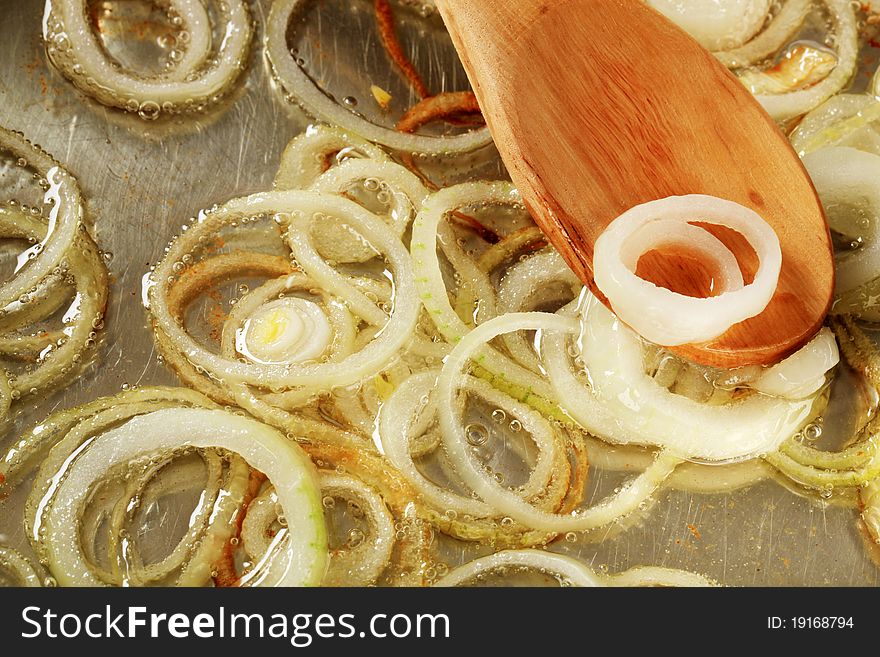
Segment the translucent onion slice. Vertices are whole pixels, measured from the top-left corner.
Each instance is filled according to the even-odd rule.
[[[671,392],[645,373],[643,347],[637,335],[626,327],[598,301],[590,297],[583,307],[580,353],[589,377],[589,383],[573,372],[563,336],[549,334],[544,341],[545,367],[562,406],[588,431],[610,442],[664,447],[681,457],[692,460],[729,461],[749,458],[773,451],[785,440],[796,433],[810,417],[814,399],[782,400],[756,394],[718,406],[709,406]]]
[[[489,517],[497,514],[490,506],[431,482],[416,466],[411,451],[411,443],[433,420],[436,409],[429,396],[436,384],[438,372],[428,371],[414,374],[401,385],[381,409],[378,426],[384,454],[426,501],[442,513],[450,511],[463,515],[468,514],[475,517]],[[512,419],[517,419],[534,441],[539,451],[539,456],[526,484],[517,493],[526,499],[544,492],[552,477],[556,451],[559,447],[554,439],[552,427],[542,416],[479,380],[468,376],[463,383],[464,389],[485,399],[496,407],[504,408]]]
[[[791,143],[801,157],[819,149],[832,146],[847,146],[880,155],[880,123],[880,103],[873,95],[855,94],[838,94],[807,114],[790,136]]]
[[[19,268],[15,276],[0,285],[0,307],[5,307],[37,288],[38,284],[55,269],[73,246],[77,233],[84,221],[83,200],[76,180],[49,155],[29,142],[19,133],[0,128],[0,151],[8,152],[14,160],[32,168],[47,182],[48,188],[44,195],[44,202],[49,208],[48,225],[45,238],[22,254],[24,266]]]
[[[73,411],[77,420],[60,434],[54,437],[54,444],[39,466],[25,504],[24,528],[34,550],[42,561],[46,561],[48,535],[45,525],[46,517],[57,488],[57,476],[71,460],[77,456],[93,437],[136,416],[162,409],[193,405],[201,406],[202,398],[194,393],[188,396],[183,391],[179,394],[173,389],[169,390],[157,389],[137,398],[118,396],[111,399],[117,403],[110,403],[108,408],[100,408],[99,400],[91,405]],[[96,569],[95,575],[99,577],[105,574]],[[40,433],[41,425],[32,431]],[[93,414],[90,407],[96,409]]]
[[[104,104],[137,113],[144,119],[156,119],[163,113],[177,113],[203,110],[208,105],[216,104],[240,76],[245,67],[253,31],[247,3],[242,0],[211,1],[218,25],[214,26],[204,3],[197,0],[171,0],[170,7],[181,19],[190,37],[187,49],[180,63],[165,75],[147,76],[124,70],[110,58],[91,24],[86,0],[47,0],[43,24],[43,33],[50,59],[68,79],[84,92]],[[221,39],[213,48],[215,29]]]
[[[343,471],[380,495],[384,503],[394,518],[394,550],[391,561],[387,563],[383,575],[383,580],[395,586],[423,586],[426,582],[426,564],[431,560],[431,547],[437,543],[434,534],[429,525],[418,517],[418,504],[413,503],[417,496],[398,473],[392,468],[387,468],[387,462],[379,453],[313,442],[303,447],[319,467]]]
[[[339,498],[355,505],[367,519],[370,525],[370,534],[364,539],[344,546],[331,552],[328,571],[322,584],[326,586],[367,586],[376,582],[391,560],[395,539],[394,520],[381,496],[365,483],[355,477],[333,473],[321,472],[320,477],[321,490],[325,500],[329,497],[333,499]]]
[[[0,460],[0,482],[10,485],[23,480],[46,456],[47,452],[75,426],[85,419],[92,417],[111,408],[129,405],[151,404],[169,402],[179,405],[188,405],[213,406],[211,401],[199,393],[183,388],[157,387],[148,387],[129,390],[113,397],[102,398],[83,406],[54,413],[21,436],[18,440],[12,443]],[[0,384],[4,380],[0,376]]]
[[[324,173],[351,159],[366,159],[378,163],[391,160],[382,149],[359,137],[336,128],[322,125],[309,125],[305,131],[290,141],[284,150],[274,184],[276,190],[307,189]]]
[[[268,192],[230,201],[216,211],[205,215],[170,245],[170,250],[151,277],[155,284],[149,289],[150,309],[158,326],[188,359],[218,377],[255,386],[285,388],[307,385],[330,387],[355,383],[367,375],[381,370],[407,342],[415,329],[420,307],[413,280],[412,262],[409,254],[393,230],[378,217],[344,197],[302,191]],[[338,362],[276,365],[260,365],[223,357],[199,345],[170,311],[167,299],[169,284],[173,282],[183,258],[193,250],[201,236],[211,236],[227,224],[239,218],[281,212],[292,218],[288,236],[291,248],[300,265],[322,290],[346,300],[351,310],[371,323],[383,327],[378,336],[358,352]],[[386,258],[393,276],[394,290],[393,307],[390,317],[356,288],[348,277],[338,272],[318,255],[311,242],[310,229],[319,213],[324,220],[333,219],[346,224]]]
[[[704,195],[689,195],[658,200],[634,207],[613,221],[596,241],[593,264],[596,284],[610,302],[616,314],[649,341],[666,346],[709,341],[719,336],[736,323],[757,315],[766,308],[776,289],[782,261],[780,243],[773,229],[754,211],[731,201]],[[753,282],[742,288],[741,279],[724,281],[721,295],[708,298],[689,297],[658,286],[637,276],[635,272],[639,257],[651,249],[673,241],[664,239],[664,231],[670,230],[673,222],[685,225],[700,221],[725,226],[742,234],[756,251],[760,264]],[[735,261],[725,260],[723,254],[728,249],[706,231],[692,226],[673,240],[676,245],[684,243],[711,258],[720,265],[728,278],[733,274]],[[662,221],[662,228],[650,225]]]
[[[813,0],[783,0],[782,4],[776,14],[772,16],[764,29],[752,39],[741,46],[725,51],[714,52],[716,58],[729,68],[742,68],[756,64],[778,52],[797,34],[813,7]]]
[[[346,160],[342,163],[327,170],[310,187],[311,191],[344,195],[357,183],[361,183],[364,188],[375,193],[375,200],[388,207],[387,214],[383,208],[381,214],[401,238],[412,221],[428,192],[418,177],[407,169],[396,163],[355,158]],[[375,250],[340,225],[328,225],[313,237],[320,254],[329,259],[340,263],[365,262],[375,257]]]
[[[332,329],[326,314],[318,304],[298,297],[285,297],[263,305],[246,321],[237,338],[237,351],[252,361],[265,364],[298,363],[317,360],[327,351],[332,339]]]
[[[367,532],[351,530],[347,541],[330,551],[328,570],[321,586],[342,587],[361,587],[375,584],[392,560],[395,543],[395,521],[381,496],[370,486],[356,477],[321,471],[320,476],[324,506],[331,509],[336,506],[336,499],[348,503],[348,516],[354,512],[368,524]],[[245,550],[252,560],[258,561],[271,547],[272,537],[278,533],[289,531],[278,523],[278,502],[274,489],[270,487],[248,506],[241,533]]]
[[[421,300],[438,331],[450,344],[457,344],[471,329],[458,315],[451,304],[438,253],[438,246],[454,266],[459,277],[479,293],[472,295],[484,304],[493,303],[495,292],[489,278],[457,244],[454,238],[442,229],[443,221],[450,213],[472,205],[498,205],[517,208],[522,206],[522,199],[513,185],[507,182],[477,182],[462,184],[443,189],[428,197],[413,223],[411,247],[416,286]],[[493,378],[493,384],[520,400],[533,405],[546,413],[553,402],[541,403],[551,397],[552,393],[545,380],[492,347],[486,346],[482,349],[490,356],[482,360],[481,364]]]
[[[831,494],[835,488],[865,487],[880,474],[880,422],[876,413],[856,434],[847,446],[838,451],[826,451],[805,443],[795,437],[790,438],[780,446],[779,451],[766,455],[765,460],[791,480],[803,486],[818,490],[823,494]],[[864,377],[868,385],[876,388],[877,348],[872,338],[868,337],[854,322],[850,316],[832,317],[832,324],[842,352],[850,368]]]
[[[585,587],[601,587],[606,585],[601,578],[584,564],[572,558],[563,555],[539,550],[525,549],[501,551],[472,561],[451,571],[434,584],[439,587],[452,587],[468,585],[499,571],[533,570],[552,577],[562,586]]]
[[[530,304],[535,305],[547,299],[547,287],[555,283],[565,287],[571,294],[571,298],[576,298],[582,289],[582,284],[558,252],[551,250],[544,253],[539,253],[515,264],[504,275],[499,287],[498,298],[500,310],[504,312],[519,312],[535,309],[526,306]],[[538,355],[525,336],[517,333],[508,333],[502,337],[510,354],[520,363],[539,373],[541,368]]]
[[[614,495],[593,507],[564,515],[548,512],[537,508],[514,492],[502,486],[477,463],[471,454],[458,406],[455,402],[456,392],[461,382],[463,369],[473,357],[478,364],[486,357],[480,353],[480,346],[506,332],[522,330],[534,330],[568,334],[578,330],[572,319],[545,313],[511,313],[491,320],[473,330],[463,338],[449,356],[441,372],[437,386],[437,401],[443,444],[451,463],[464,483],[497,512],[508,516],[531,528],[552,532],[584,531],[604,526],[630,513],[646,502],[682,460],[670,453],[662,452],[647,470],[624,486]]]
[[[832,34],[838,60],[837,65],[831,73],[821,81],[807,88],[779,94],[762,94],[755,97],[776,121],[788,121],[813,109],[842,89],[855,74],[858,61],[859,45],[858,24],[853,3],[848,0],[822,0],[830,14],[833,25]]]
[[[770,368],[749,386],[767,395],[792,399],[806,398],[813,395],[825,385],[827,373],[839,363],[840,357],[837,342],[833,333],[829,328],[825,327],[806,345],[796,353]]]
[[[492,140],[488,128],[482,127],[459,135],[438,137],[405,133],[373,123],[338,103],[316,84],[291,55],[288,44],[289,26],[296,23],[311,4],[310,0],[273,0],[266,24],[266,52],[274,73],[283,88],[311,115],[371,141],[402,152],[438,155],[450,155],[469,152],[490,144]]]
[[[17,551],[11,548],[0,546],[0,571],[13,577],[15,586],[30,587],[41,587],[43,584],[39,576],[31,563]]]
[[[608,577],[610,585],[620,587],[678,587],[685,588],[718,586],[718,584],[700,574],[674,569],[646,566],[640,566]]]
[[[823,203],[832,229],[851,239],[870,235],[864,244],[854,251],[842,253],[838,260],[836,275],[836,294],[841,295],[869,282],[880,276],[880,241],[877,234],[877,226],[880,221],[880,156],[847,147],[828,147],[807,154],[803,160]],[[856,220],[850,217],[855,209]]]
[[[677,0],[648,0],[649,4],[687,31],[706,48],[712,51],[728,50],[746,43],[763,27],[770,10],[771,0],[691,0],[684,2]]]
[[[754,94],[776,95],[809,88],[827,78],[834,70],[838,63],[837,55],[827,49],[801,43],[788,48],[778,63],[769,69],[758,71],[748,71],[739,75],[740,81]]]
[[[53,538],[48,544],[48,566],[60,585],[93,586],[102,584],[90,572],[79,544],[78,529],[81,507],[91,488],[114,466],[159,453],[190,447],[221,448],[238,453],[254,468],[266,474],[275,486],[284,515],[291,527],[295,528],[279,546],[280,556],[273,560],[272,577],[253,577],[251,581],[261,585],[292,586],[319,585],[324,575],[327,559],[327,543],[317,475],[308,457],[291,441],[275,430],[252,420],[223,411],[179,408],[162,410],[135,418],[93,439],[77,459],[67,466],[65,476],[60,481],[46,520],[47,531]]]
[[[196,468],[181,468],[174,471],[173,477],[165,470],[173,461],[173,457],[161,461],[141,474],[127,480],[125,493],[118,499],[110,514],[108,535],[111,572],[101,578],[110,583],[141,587],[165,580],[185,566],[192,573],[189,564],[193,561],[200,563],[215,560],[220,551],[209,541],[200,540],[210,525],[224,525],[231,531],[228,512],[223,508],[234,504],[235,491],[230,495],[229,484],[224,485],[223,460],[215,450],[198,450],[203,463],[193,462]],[[126,526],[140,509],[147,509],[162,497],[186,490],[201,480],[203,473],[204,469],[204,487],[198,486],[199,499],[190,516],[189,526],[184,535],[163,559],[145,564],[136,541],[122,541],[127,535]],[[249,466],[236,456],[230,470],[243,466],[249,472]],[[84,533],[84,545],[88,547],[92,532]],[[211,579],[209,575],[195,585],[202,585]],[[192,555],[195,551],[212,554],[208,556]],[[90,556],[90,560],[96,566],[98,561]],[[99,522],[93,529],[97,534]]]
[[[582,562],[564,555],[532,549],[502,551],[470,562],[453,570],[437,582],[435,586],[445,587],[464,586],[477,583],[493,574],[508,574],[512,572],[532,570],[553,577],[562,587],[705,587],[718,585],[704,576],[686,571],[659,567],[636,567],[622,573],[609,576],[600,576]]]

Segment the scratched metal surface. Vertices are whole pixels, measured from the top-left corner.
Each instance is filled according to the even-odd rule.
[[[23,409],[0,445],[52,411],[118,392],[124,384],[175,384],[176,378],[157,360],[140,301],[141,277],[157,261],[166,242],[193,213],[229,198],[270,188],[282,147],[308,123],[304,115],[282,102],[273,86],[258,45],[247,78],[231,104],[214,116],[165,129],[99,106],[78,93],[48,65],[39,36],[43,2],[36,0],[0,0],[0,124],[23,132],[57,157],[78,179],[88,200],[100,247],[111,252],[112,298],[97,364],[73,384]],[[854,510],[795,494],[772,480],[733,492],[710,495],[667,490],[636,525],[558,547],[610,573],[642,563],[697,570],[727,585],[877,585],[880,577],[861,536]],[[303,42],[301,56],[315,59],[321,76],[338,84],[339,98],[363,90],[358,71],[372,67],[375,80],[402,98],[408,90],[375,54],[376,48],[368,1],[320,0],[320,23],[309,28],[321,35],[320,49]],[[413,16],[406,24],[410,52],[428,65],[430,82],[436,88],[461,89],[464,77],[435,24],[426,28]],[[21,530],[21,493],[0,504],[0,542],[27,549]],[[469,549],[450,542],[442,547],[451,562],[467,558]],[[614,487],[614,476],[593,472],[593,490]],[[268,0],[253,3],[257,24],[266,20]]]

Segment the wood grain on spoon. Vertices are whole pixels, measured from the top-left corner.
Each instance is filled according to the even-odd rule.
[[[726,367],[777,362],[807,341],[819,329],[831,302],[834,280],[832,245],[822,207],[806,171],[784,135],[736,78],[684,31],[638,0],[437,0],[503,159],[535,219],[578,276],[593,288],[592,261],[594,241],[612,220],[634,205],[669,196],[699,193],[729,199],[756,210],[775,230],[782,246],[783,264],[777,292],[764,313],[733,327],[713,342],[674,348],[678,354],[707,365]],[[705,295],[709,274],[689,258],[651,253],[641,260],[638,273],[658,284],[682,293]],[[754,272],[756,255],[740,235],[718,228],[711,229],[735,251],[748,283]]]

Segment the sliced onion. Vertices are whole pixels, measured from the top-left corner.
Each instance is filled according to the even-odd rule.
[[[306,130],[288,143],[284,150],[274,184],[276,190],[307,189],[324,173],[333,168],[333,164],[340,164],[354,158],[366,158],[377,163],[391,160],[383,150],[361,138],[338,129],[320,125],[309,125]]]
[[[759,32],[764,24],[770,9],[770,0],[690,0],[684,3],[679,0],[647,0],[649,4],[691,34],[706,48],[713,51],[727,50],[743,45]]]
[[[318,304],[298,297],[285,297],[265,304],[249,318],[239,334],[237,350],[253,362],[266,364],[295,363],[318,360],[328,348],[332,339],[332,329],[327,316]]]
[[[793,38],[800,29],[813,7],[813,0],[784,0],[778,11],[769,21],[761,32],[752,39],[741,46],[726,51],[714,52],[715,56],[728,68],[741,68],[753,65],[769,57],[783,48],[785,44]]]
[[[430,394],[436,384],[438,372],[428,371],[413,375],[403,383],[382,408],[379,420],[379,434],[385,455],[426,501],[442,513],[450,510],[459,515],[467,514],[477,517],[487,517],[495,514],[492,508],[480,502],[437,485],[426,478],[416,467],[411,452],[411,440],[417,436],[417,427],[424,431],[431,422],[436,409],[432,403],[424,404],[420,401]],[[550,425],[537,414],[528,412],[524,407],[478,380],[468,378],[466,389],[478,395],[488,397],[495,406],[507,408],[512,416],[518,418],[525,430],[531,434],[539,450],[539,457],[527,483],[519,493],[526,498],[537,495],[546,488],[551,478],[554,461],[554,451],[559,448],[554,442]]]
[[[283,561],[283,566],[271,568],[277,579],[255,577],[251,580],[263,585],[297,586],[318,585],[323,577],[327,558],[326,538],[318,483],[312,464],[295,444],[276,431],[254,421],[224,411],[176,408],[158,411],[132,419],[92,440],[87,449],[66,468],[65,476],[59,481],[46,520],[47,531],[53,538],[48,544],[48,565],[59,585],[101,585],[91,574],[79,545],[78,530],[80,508],[91,487],[114,466],[153,454],[189,447],[216,447],[236,452],[246,459],[250,465],[268,476],[276,487],[284,514],[290,526],[296,528],[279,548],[281,553],[275,561]]]
[[[198,0],[171,0],[168,7],[180,17],[190,37],[186,50],[178,65],[165,74],[157,76],[142,75],[124,70],[108,55],[89,20],[88,2],[84,0],[47,0],[43,23],[43,35],[50,59],[68,79],[84,92],[104,104],[137,113],[144,119],[156,119],[160,114],[202,111],[207,106],[217,103],[226,94],[245,68],[253,31],[247,3],[242,0],[211,2],[219,24],[214,25],[204,4]],[[214,31],[223,36],[216,46],[212,45]]]
[[[718,586],[718,584],[701,575],[687,571],[658,567],[641,566],[633,568],[625,572],[613,575],[609,578],[612,586],[623,587],[680,587],[685,588]]]
[[[343,163],[328,170],[312,183],[310,190],[321,193],[346,194],[354,183],[361,182],[366,189],[376,191],[376,200],[388,206],[387,216],[381,214],[401,238],[427,195],[428,191],[417,176],[398,164],[370,159],[348,159]],[[376,256],[375,250],[342,226],[332,224],[325,227],[313,237],[318,251],[326,258],[340,263],[365,262]]]
[[[862,237],[870,230],[871,234],[865,245],[850,253],[843,253],[838,260],[835,293],[841,295],[875,279],[880,275],[880,240],[877,233],[877,226],[880,221],[880,187],[877,182],[880,178],[880,156],[847,147],[829,147],[807,154],[803,160],[824,205],[831,229],[851,238]],[[845,209],[855,206],[860,213],[862,226],[854,225],[851,221],[844,223],[841,206]]]
[[[836,53],[822,47],[800,43],[790,46],[783,54],[779,62],[769,69],[743,72],[739,76],[740,81],[755,95],[778,95],[807,89],[825,80],[837,68],[838,60]]]
[[[331,552],[328,571],[323,582],[324,586],[365,586],[375,583],[391,560],[395,537],[394,520],[380,495],[365,483],[355,477],[333,473],[320,473],[321,492],[326,497],[344,499],[357,505],[370,524],[370,534],[358,544],[339,548]]]
[[[369,525],[369,532],[355,545],[350,544],[330,551],[328,570],[322,583],[323,586],[367,586],[375,583],[391,561],[395,540],[395,522],[382,497],[370,486],[356,477],[328,472],[319,472],[323,502],[326,507],[334,499],[341,499],[357,507]],[[278,523],[277,508],[278,501],[274,489],[270,488],[249,505],[243,525],[242,533],[245,549],[250,557],[257,560],[271,548],[271,535],[276,532],[271,528]],[[282,527],[280,531],[288,531]]]
[[[357,204],[342,197],[299,191],[262,193],[229,202],[194,225],[172,244],[170,250],[151,277],[157,283],[150,288],[150,308],[157,325],[192,362],[221,378],[251,385],[282,388],[309,385],[328,388],[357,382],[366,375],[381,370],[410,338],[418,318],[419,304],[414,285],[410,256],[398,238],[383,221]],[[374,324],[384,325],[378,336],[359,352],[339,362],[292,365],[259,365],[222,357],[199,345],[184,329],[170,311],[167,300],[169,281],[173,281],[176,273],[175,266],[198,242],[199,237],[212,235],[226,224],[238,218],[280,212],[300,216],[292,219],[293,226],[288,232],[293,253],[305,271],[323,290],[346,299],[352,310]],[[394,307],[389,318],[345,277],[327,264],[315,251],[308,233],[317,213],[344,221],[387,258],[394,277]]]
[[[378,453],[327,444],[310,443],[303,446],[318,467],[344,472],[379,494],[394,518],[394,551],[390,562],[386,563],[382,578],[390,584],[398,586],[423,586],[427,580],[426,564],[431,560],[431,549],[435,541],[432,528],[418,516],[416,500],[417,496],[405,481]]]
[[[470,454],[460,414],[454,402],[463,369],[472,357],[479,363],[482,357],[478,355],[481,345],[499,335],[515,330],[538,330],[566,334],[576,330],[576,325],[568,318],[542,313],[512,313],[497,318],[479,326],[462,339],[447,359],[438,381],[437,399],[443,443],[452,464],[464,483],[495,510],[535,529],[557,533],[594,529],[608,524],[630,513],[647,501],[680,462],[679,458],[665,452],[660,454],[652,465],[641,475],[624,486],[614,496],[591,508],[566,515],[551,513],[537,508],[487,475]]]
[[[787,477],[802,486],[818,490],[824,495],[831,495],[835,489],[866,486],[880,474],[880,422],[875,414],[858,431],[849,445],[838,451],[826,451],[805,443],[794,436],[783,443],[777,452],[767,454],[764,459]],[[837,336],[841,351],[849,367],[866,378],[869,385],[876,387],[877,349],[873,341],[848,317],[834,317],[831,322]]]
[[[638,337],[618,320],[600,303],[591,297],[583,306],[580,353],[589,377],[589,384],[572,370],[564,338],[550,334],[544,341],[545,366],[561,404],[584,428],[610,442],[664,447],[681,457],[692,460],[727,461],[749,458],[771,452],[803,426],[810,417],[814,399],[783,400],[755,394],[720,406],[710,406],[670,392],[645,373],[643,349]]]
[[[492,139],[488,129],[484,127],[455,136],[433,136],[408,134],[375,124],[339,104],[327,95],[293,58],[288,47],[289,26],[298,22],[310,4],[310,0],[273,0],[266,24],[266,51],[274,73],[283,88],[311,115],[371,141],[402,152],[438,155],[449,155],[469,152],[490,144]]]
[[[453,570],[434,584],[441,587],[465,586],[479,582],[495,574],[507,574],[518,571],[533,570],[552,577],[563,587],[697,587],[718,586],[714,582],[699,574],[673,569],[657,567],[635,567],[625,572],[610,576],[600,576],[582,562],[564,555],[538,550],[507,550],[474,560]]]
[[[564,285],[571,293],[571,298],[576,298],[584,286],[557,251],[547,251],[533,256],[517,263],[506,272],[499,286],[499,308],[504,312],[519,312],[534,309],[525,306],[530,302],[534,304],[545,300],[548,286],[555,282]],[[518,333],[508,333],[502,337],[508,351],[519,363],[528,367],[536,372],[541,372],[541,367],[538,355],[525,336]]]
[[[838,94],[807,114],[790,136],[792,144],[801,157],[816,150],[832,146],[848,146],[880,155],[880,130],[877,125],[880,118],[880,103],[873,95],[853,94]]]
[[[878,544],[880,544],[880,476],[871,481],[868,485],[864,486],[859,489],[859,499],[861,506],[861,517],[872,539]]]
[[[584,564],[567,556],[539,550],[526,549],[501,551],[472,561],[451,571],[434,584],[440,587],[454,587],[476,582],[498,571],[534,570],[553,577],[562,586],[587,587],[605,587],[603,580]]]
[[[840,359],[837,342],[832,331],[826,327],[801,349],[791,356],[770,368],[750,386],[767,395],[792,399],[806,398],[814,394],[826,384],[826,374],[838,364]]]
[[[0,480],[8,485],[17,483],[23,479],[45,458],[48,451],[76,425],[85,419],[114,407],[136,404],[149,404],[158,402],[171,401],[179,405],[190,405],[213,406],[212,402],[200,393],[182,388],[150,387],[129,390],[114,397],[102,398],[83,406],[54,413],[25,433],[9,447],[0,461]]]
[[[649,341],[666,346],[709,341],[721,335],[734,324],[759,314],[766,308],[776,289],[782,261],[781,247],[775,232],[757,213],[737,203],[705,195],[689,195],[658,200],[634,207],[613,221],[596,241],[593,264],[596,284],[609,300],[617,315]],[[666,226],[672,221],[685,225],[700,221],[726,226],[743,234],[756,251],[760,264],[752,284],[737,289],[736,282],[728,280],[719,296],[704,298],[689,297],[658,286],[637,276],[635,270],[639,257],[657,245],[665,244],[662,229],[649,227],[660,220]],[[715,237],[697,239],[698,234],[688,228],[687,234],[676,235],[676,244],[685,243],[714,258],[730,276],[732,263],[723,261]],[[646,229],[652,230],[643,241],[639,234]]]
[[[133,477],[127,481],[125,493],[118,499],[110,514],[108,534],[111,572],[99,575],[105,582],[117,585],[142,586],[164,581],[185,567],[189,572],[186,584],[178,577],[177,584],[205,585],[210,579],[210,571],[197,582],[192,577],[191,563],[213,562],[219,553],[211,541],[201,541],[209,526],[229,528],[229,515],[223,507],[231,505],[229,484],[223,481],[223,460],[214,450],[199,450],[203,463],[194,463],[206,471],[205,484],[196,506],[191,513],[187,531],[170,552],[161,560],[146,564],[134,541],[122,541],[126,534],[126,525],[139,509],[149,509],[154,502],[162,497],[190,487],[199,480],[200,472],[194,473],[185,468],[181,474],[190,478],[182,480],[163,472],[173,461],[173,456],[149,468],[140,476]],[[234,459],[236,468],[243,465],[246,471],[251,470],[237,455]],[[89,546],[92,534],[84,532],[84,546]],[[94,566],[97,560],[90,557]],[[97,533],[99,522],[93,530]]]
[[[72,249],[77,234],[84,221],[83,200],[76,180],[49,155],[25,139],[21,134],[0,128],[0,150],[8,152],[13,158],[34,169],[40,177],[46,180],[48,187],[44,196],[44,203],[50,208],[45,239],[33,246],[24,254],[27,264],[18,271],[14,277],[0,285],[0,307],[5,307],[29,293],[60,264],[64,256]]]
[[[440,334],[451,344],[455,344],[463,338],[470,329],[456,313],[449,299],[437,250],[438,246],[457,269],[461,278],[485,293],[473,295],[485,303],[492,303],[494,290],[487,275],[467,257],[451,238],[442,239],[441,221],[450,213],[473,204],[493,204],[518,207],[523,203],[519,193],[509,182],[467,183],[443,189],[427,198],[413,224],[411,245],[416,285],[421,300]],[[548,400],[552,394],[546,382],[539,376],[487,345],[483,350],[487,356],[479,363],[493,378],[493,385],[530,404],[538,398]],[[542,407],[554,406],[551,401]],[[503,382],[509,386],[500,387]]]
[[[824,80],[807,88],[776,95],[762,94],[755,97],[776,121],[786,121],[801,115],[815,108],[845,87],[855,73],[857,68],[859,47],[858,25],[853,4],[850,0],[822,0],[830,13],[833,24],[833,38],[838,59],[837,66]]]

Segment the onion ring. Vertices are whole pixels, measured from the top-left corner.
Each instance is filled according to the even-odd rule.
[[[690,195],[659,200],[634,207],[613,221],[596,241],[593,264],[596,285],[609,300],[617,315],[649,341],[666,346],[709,341],[721,335],[733,325],[758,314],[764,310],[775,292],[782,263],[782,255],[778,239],[772,228],[755,212],[736,203],[705,195]],[[684,296],[640,278],[634,273],[639,257],[652,248],[651,241],[638,239],[640,230],[664,219],[680,222],[706,221],[725,226],[739,232],[748,239],[758,256],[760,265],[752,283],[738,289],[729,281],[719,296],[702,299]],[[707,253],[709,241],[702,245],[695,241],[696,234],[688,230],[687,244]],[[660,235],[653,233],[654,242],[659,244]],[[636,245],[630,248],[630,240],[636,240]]]
[[[285,516],[296,529],[279,547],[281,553],[273,561],[284,561],[282,567],[271,569],[282,574],[274,580],[261,576],[250,578],[260,584],[289,586],[318,585],[323,576],[326,559],[326,538],[320,508],[319,488],[311,464],[296,446],[274,430],[242,417],[216,410],[174,408],[156,411],[133,419],[93,440],[72,464],[66,467],[66,473],[58,485],[45,521],[54,538],[47,546],[48,565],[58,582],[67,585],[98,585],[101,581],[91,576],[81,551],[77,549],[76,516],[81,501],[97,478],[113,465],[136,459],[151,453],[178,449],[184,446],[203,447],[218,447],[238,452],[253,466],[265,473],[275,484]],[[180,436],[169,435],[169,428]]]
[[[141,118],[152,120],[163,114],[200,112],[221,100],[240,76],[245,67],[253,31],[247,3],[242,0],[229,0],[211,3],[217,14],[217,25],[213,26],[205,5],[197,0],[170,0],[169,5],[185,25],[190,38],[186,53],[177,66],[164,75],[152,77],[122,70],[108,55],[89,22],[86,0],[47,0],[43,22],[43,36],[49,57],[62,74],[82,91],[104,104],[138,114]],[[211,45],[213,29],[223,36],[215,47]]]
[[[632,443],[668,448],[682,458],[717,462],[749,458],[773,451],[808,421],[815,400],[784,400],[755,395],[720,406],[708,406],[671,392],[645,373],[642,346],[637,336],[625,327],[600,303],[590,296],[583,306],[582,327],[572,327],[567,316],[557,318],[562,329],[581,334],[580,354],[590,378],[589,383],[576,375],[572,370],[563,335],[547,335],[544,339],[544,364],[557,396],[565,410],[588,431],[610,442],[624,444]],[[630,391],[631,395],[617,396],[623,390]]]

